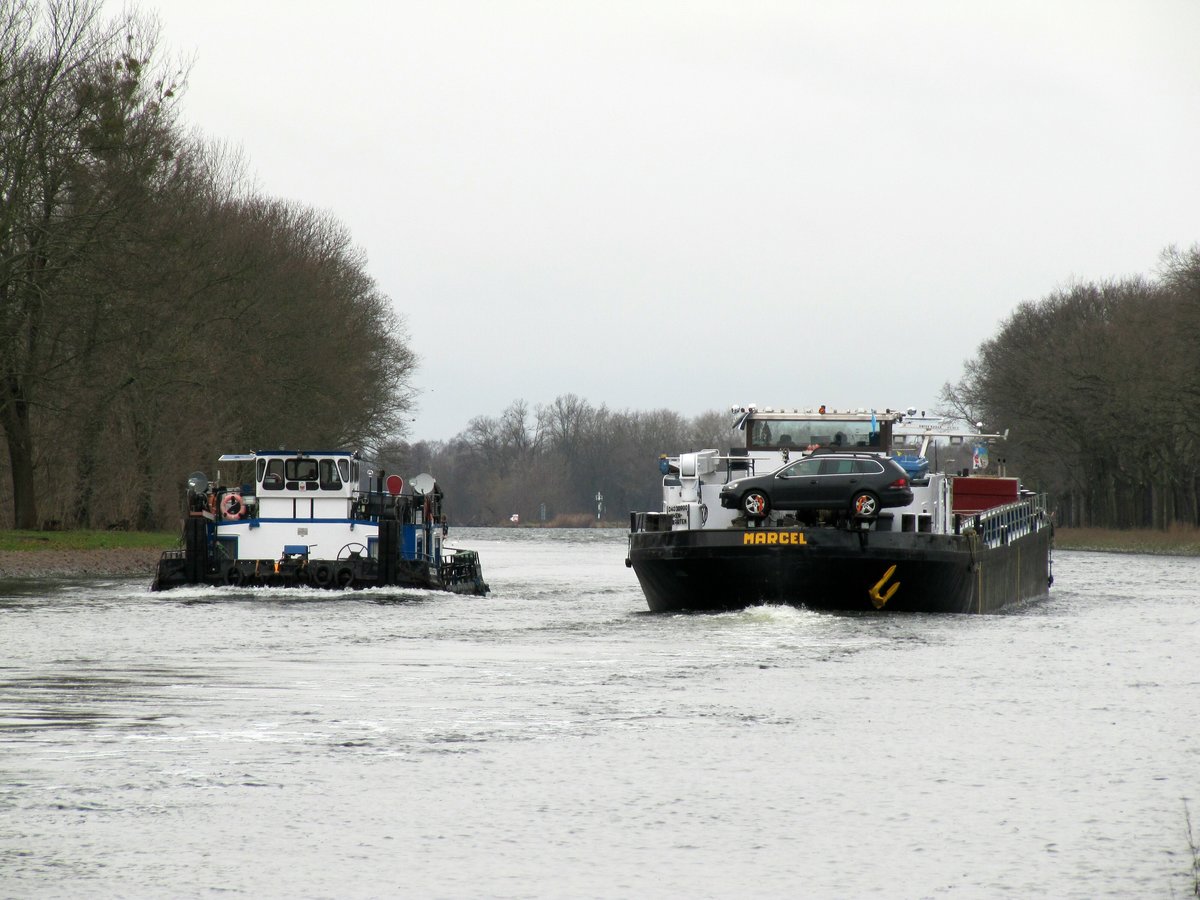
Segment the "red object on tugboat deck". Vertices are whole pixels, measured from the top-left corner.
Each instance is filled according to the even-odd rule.
[[[399,495],[403,489],[404,481],[402,477],[394,474],[386,477],[386,487],[390,495],[395,496]]]

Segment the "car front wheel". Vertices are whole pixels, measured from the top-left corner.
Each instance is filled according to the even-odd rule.
[[[854,515],[866,518],[872,518],[877,515],[880,507],[878,499],[870,492],[863,491],[855,494],[851,502],[851,509]]]
[[[742,508],[746,515],[752,518],[764,518],[769,512],[770,508],[770,504],[766,495],[760,491],[752,490],[743,495],[741,503]]]

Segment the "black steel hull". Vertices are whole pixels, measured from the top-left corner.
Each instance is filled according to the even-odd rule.
[[[444,576],[428,565],[397,564],[394,571],[385,573],[375,559],[320,560],[278,563],[268,560],[243,560],[225,563],[219,568],[206,567],[197,572],[184,554],[178,551],[169,551],[160,561],[150,590],[159,591],[191,585],[254,587],[315,587],[329,589],[357,589],[371,587],[398,587],[448,591],[454,593],[486,595],[489,589],[477,566]]]
[[[986,613],[1046,596],[1050,585],[1052,528],[1044,523],[1027,534],[992,548],[984,547],[978,536],[904,532],[857,532],[832,528],[798,529],[735,529],[640,531],[630,534],[627,564],[633,568],[652,612],[729,610],[764,604],[784,604],[831,610],[957,613]]]
[[[406,560],[400,557],[398,530],[393,520],[380,523],[382,550],[380,558],[358,555],[332,560],[292,557],[279,560],[219,559],[214,556],[205,519],[193,516],[184,525],[183,549],[163,552],[150,590],[159,591],[191,585],[254,587],[316,587],[326,589],[354,589],[372,587],[399,587],[438,590],[467,594],[486,595],[490,589],[482,577],[482,568],[477,554],[470,551],[455,551],[452,556],[443,557],[440,567],[421,560]]]

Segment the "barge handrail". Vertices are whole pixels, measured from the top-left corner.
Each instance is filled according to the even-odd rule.
[[[969,515],[959,515],[960,532],[971,530],[978,534],[984,547],[991,549],[1008,544],[1012,540],[1037,531],[1049,523],[1046,514],[1047,503],[1046,494],[1037,494],[1006,504]]]

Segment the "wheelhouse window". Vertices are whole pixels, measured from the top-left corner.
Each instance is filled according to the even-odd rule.
[[[323,459],[319,461],[320,483],[321,490],[339,490],[342,486],[343,480],[339,472],[338,460],[330,459]]]
[[[257,459],[256,474],[263,490],[320,490],[340,491],[350,479],[351,471],[350,460],[343,458],[316,459],[305,457],[289,458],[276,457]]]
[[[846,420],[823,416],[821,419],[762,419],[754,421],[747,434],[747,448],[760,450],[785,448],[807,450],[819,447],[882,448],[886,439],[890,436],[890,421],[877,422],[876,429],[872,430],[870,420]]]
[[[284,488],[284,460],[276,458],[268,460],[259,459],[259,470],[264,472],[262,479],[262,487],[266,490],[280,490]]]
[[[293,481],[314,482],[318,480],[318,460],[307,458],[293,458],[285,461],[286,481]]]

